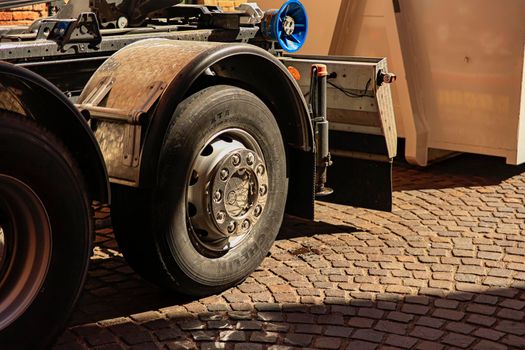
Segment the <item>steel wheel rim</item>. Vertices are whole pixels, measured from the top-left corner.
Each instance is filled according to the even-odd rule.
[[[188,230],[192,242],[199,252],[206,256],[216,256],[225,253],[238,246],[250,236],[266,209],[267,196],[270,191],[266,164],[261,148],[253,136],[241,129],[229,129],[219,132],[208,139],[193,161],[188,178],[186,195]]]
[[[10,176],[0,174],[0,332],[18,319],[27,309],[35,299],[39,293],[46,277],[51,258],[52,240],[49,218],[43,204],[38,196],[31,188],[21,181]]]

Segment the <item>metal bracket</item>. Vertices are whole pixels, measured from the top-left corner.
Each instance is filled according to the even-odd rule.
[[[87,97],[82,104],[76,106],[83,114],[96,121],[105,121],[124,124],[123,141],[122,164],[129,167],[138,167],[140,163],[139,159],[141,145],[142,125],[150,110],[158,99],[167,86],[164,82],[158,81],[151,84],[145,92],[145,98],[140,108],[129,111],[118,109],[98,106],[109,93],[114,83],[112,78],[108,77],[101,80],[96,88]]]
[[[244,15],[241,19],[241,23],[246,24],[256,25],[261,23],[264,17],[264,13],[256,3],[244,3],[235,8],[238,11],[244,12]]]
[[[78,20],[70,19],[48,19],[42,20],[42,24],[39,29],[37,36],[38,39],[48,39],[56,42],[63,51],[68,51],[66,45],[79,44],[85,43],[92,47],[98,46],[102,40],[98,19],[94,13],[87,12],[79,15]]]

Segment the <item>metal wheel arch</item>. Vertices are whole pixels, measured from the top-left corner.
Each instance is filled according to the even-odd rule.
[[[92,199],[105,203],[110,203],[110,193],[108,176],[102,155],[95,139],[84,118],[63,93],[45,79],[30,71],[4,62],[0,62],[0,91],[6,96],[10,96],[15,106],[11,111],[17,114],[35,119],[60,139],[71,152],[73,156],[77,161],[82,172],[85,176],[85,180]]]
[[[285,66],[269,53],[255,46],[246,44],[227,44],[219,46],[215,49],[206,51],[185,67],[182,72],[173,79],[161,97],[153,114],[152,120],[147,133],[142,154],[140,182],[142,186],[150,186],[155,182],[158,158],[167,127],[178,104],[192,93],[211,85],[227,83],[247,90],[258,96],[270,109],[274,114],[282,132],[284,141],[288,149],[293,149],[293,153],[305,153],[310,154],[314,153],[313,140],[313,130],[308,112],[308,108],[298,85]],[[203,79],[210,68],[216,75],[203,84]]]

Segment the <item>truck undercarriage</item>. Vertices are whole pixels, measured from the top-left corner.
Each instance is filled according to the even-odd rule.
[[[234,13],[224,13],[221,8],[197,5],[180,5],[178,1],[146,1],[72,0],[53,17],[41,20],[28,27],[0,27],[0,62],[0,87],[0,150],[4,156],[0,165],[0,194],[13,200],[0,200],[0,346],[20,339],[20,331],[45,318],[52,300],[63,298],[61,322],[50,325],[39,343],[29,339],[16,348],[46,346],[62,325],[80,290],[87,267],[91,235],[88,200],[111,202],[112,220],[119,245],[130,265],[148,280],[172,290],[193,295],[209,295],[239,283],[256,268],[270,249],[286,213],[313,219],[315,198],[387,210],[391,207],[391,162],[396,153],[396,135],[389,84],[396,78],[388,72],[385,59],[337,57],[310,57],[291,55],[305,43],[308,22],[303,6],[296,0],[288,1],[281,9],[264,12],[254,4],[244,4]],[[33,278],[21,278],[21,270],[33,271],[23,258],[16,269],[17,257],[36,251],[43,251],[30,260],[47,267]],[[76,280],[59,293],[55,290],[65,276],[61,264],[71,264]],[[63,182],[69,190],[63,194],[66,208],[47,194],[45,180],[53,190]],[[43,157],[56,164],[47,175],[43,163],[34,169],[14,165],[19,160],[31,164]],[[62,243],[69,220],[82,222],[70,243]],[[49,144],[41,158],[35,156],[38,147],[29,141],[38,135]],[[40,1],[6,1],[0,8],[36,3]],[[72,258],[61,243],[75,248],[78,253]],[[25,229],[20,226],[28,216],[34,227]],[[19,288],[29,292],[16,294]],[[14,143],[29,146],[17,148]]]

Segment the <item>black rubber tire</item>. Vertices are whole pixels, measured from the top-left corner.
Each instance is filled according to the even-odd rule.
[[[272,113],[258,97],[248,91],[235,87],[222,85],[207,88],[189,97],[179,105],[174,114],[163,144],[160,160],[157,185],[153,191],[140,193],[136,190],[115,186],[112,211],[116,236],[130,265],[146,279],[181,293],[194,296],[203,296],[217,293],[242,281],[257,268],[267,254],[277,235],[283,219],[288,186],[284,145],[278,125]],[[202,254],[196,249],[189,236],[186,209],[186,186],[193,161],[208,139],[219,132],[231,128],[242,129],[251,135],[261,147],[268,169],[270,187],[266,209],[248,238],[222,256],[211,258]]]
[[[56,137],[33,121],[4,111],[0,111],[0,174],[14,178],[28,186],[39,198],[47,214],[51,230],[51,253],[47,273],[38,294],[22,315],[0,332],[0,349],[45,349],[52,345],[53,340],[62,331],[83,287],[92,250],[93,228],[91,208],[82,174],[70,153]],[[19,237],[24,233],[16,232]]]

